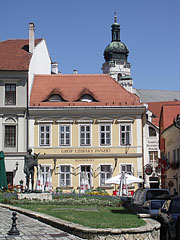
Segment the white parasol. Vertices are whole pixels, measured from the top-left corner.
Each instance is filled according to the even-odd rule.
[[[85,171],[81,172],[80,179],[80,183],[81,181],[80,186],[80,194],[84,194],[86,191],[87,190],[90,188],[88,177],[88,176],[87,172],[83,172]]]
[[[45,184],[45,191],[51,192],[52,190],[52,181],[51,170],[49,169],[47,174],[47,178]]]
[[[122,172],[122,173],[116,176],[110,178],[106,180],[105,179],[105,184],[118,184],[119,186],[119,195],[122,196],[128,196],[127,185],[134,183],[141,183],[145,181],[141,178],[136,177],[132,175],[128,174],[124,172]]]
[[[141,178],[136,177],[132,175],[125,173],[124,174],[124,175],[126,182],[127,185],[134,183],[141,183],[145,181]],[[123,178],[123,174],[123,173],[116,176],[110,178],[106,180],[105,179],[105,184],[120,184],[120,182]]]
[[[43,191],[43,182],[42,171],[40,165],[38,165],[37,172],[37,179],[36,186],[36,190]]]

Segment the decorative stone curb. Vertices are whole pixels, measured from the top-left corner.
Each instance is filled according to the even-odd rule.
[[[160,239],[160,224],[156,221],[152,219],[143,218],[143,219],[147,224],[138,228],[118,229],[113,229],[109,228],[105,229],[97,229],[93,228],[85,227],[81,225],[68,222],[45,214],[39,213],[13,206],[4,204],[0,204],[0,206],[24,214],[28,216],[39,220],[40,221],[67,232],[73,234],[77,236],[85,239],[104,240],[144,240],[142,239],[149,240],[156,240]]]

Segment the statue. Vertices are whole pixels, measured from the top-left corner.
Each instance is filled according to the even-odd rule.
[[[28,154],[24,156],[24,172],[26,175],[26,184],[27,188],[26,191],[29,192],[29,187],[30,177],[31,179],[31,192],[33,192],[34,188],[34,166],[38,167],[38,155],[40,154],[32,154],[32,149],[28,149]]]

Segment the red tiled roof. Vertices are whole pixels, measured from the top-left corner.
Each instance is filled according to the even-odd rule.
[[[0,43],[0,70],[18,70],[16,71],[23,70],[21,71],[28,70],[29,68],[29,64],[32,54],[28,52],[29,50],[29,40],[27,39],[11,39],[1,42]],[[36,39],[35,41],[35,45],[36,45],[43,39]]]
[[[177,116],[177,114],[180,114],[180,107],[180,101],[178,101],[179,103],[175,104],[176,105],[169,104],[165,105],[162,107],[160,119],[161,123],[161,132],[172,124],[173,124],[174,120]]]
[[[108,75],[104,74],[95,75],[91,74],[92,75],[71,74],[73,75],[35,75],[31,95],[30,102],[30,106],[92,106],[123,106],[142,105],[139,99],[136,95],[132,94],[119,85],[117,82]],[[64,102],[49,102],[45,101],[50,97],[51,94],[58,94],[66,101]],[[80,102],[78,101],[83,94],[90,94],[97,101],[93,102]]]
[[[162,106],[167,105],[176,105],[180,103],[180,101],[167,101],[163,102],[148,102],[147,105],[148,103],[148,108],[155,116],[156,117],[152,119],[152,123],[159,127],[159,120]]]
[[[160,117],[161,109],[162,106],[165,105],[169,104],[173,105],[177,105],[175,104],[180,103],[180,101],[167,101],[163,102],[150,102],[146,103],[148,104],[148,109],[158,118]]]

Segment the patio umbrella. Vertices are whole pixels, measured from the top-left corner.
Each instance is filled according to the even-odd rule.
[[[119,196],[128,196],[127,184],[128,185],[134,183],[142,183],[144,180],[141,178],[136,177],[132,175],[128,174],[124,172],[122,172],[122,173],[118,175],[113,177],[106,180],[105,179],[105,184],[118,184],[119,186]]]
[[[141,178],[136,177],[132,175],[125,173],[124,172],[124,176],[123,178],[123,173],[122,173],[118,175],[110,178],[106,180],[105,179],[105,184],[120,184],[120,182],[125,176],[126,184],[128,185],[134,183],[141,183],[145,181]]]
[[[52,182],[51,171],[49,168],[47,175],[47,177],[45,185],[45,191],[51,192],[52,190]]]
[[[0,151],[0,188],[6,188],[7,190],[7,180],[5,166],[4,159],[4,155],[3,151]]]
[[[45,190],[42,188],[44,187],[43,182],[42,171],[40,165],[38,165],[37,172],[37,179],[36,186],[36,190],[41,191]]]
[[[87,190],[90,188],[88,177],[88,176],[87,172],[83,172],[85,171],[81,172],[81,177],[80,175],[81,180],[79,181],[81,181],[80,188],[80,194],[84,194],[86,191]]]

